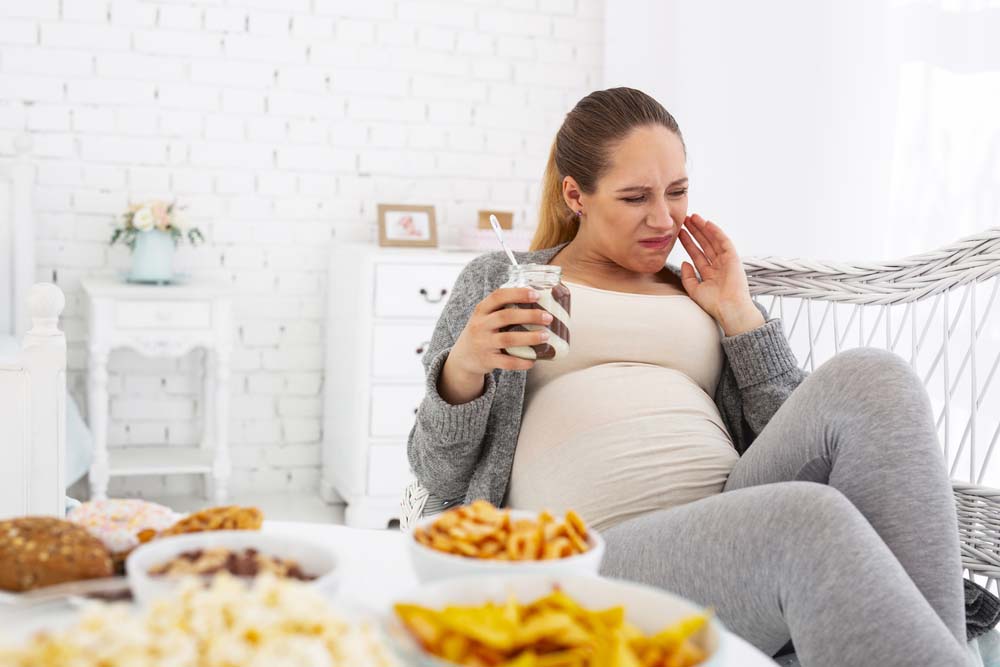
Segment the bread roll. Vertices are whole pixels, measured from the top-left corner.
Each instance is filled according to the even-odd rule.
[[[64,520],[48,517],[24,517],[0,521],[0,589],[19,592],[70,581],[112,576],[112,559],[106,547],[83,527]]]

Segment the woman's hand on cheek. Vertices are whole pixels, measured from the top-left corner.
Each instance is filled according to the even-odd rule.
[[[688,295],[726,330],[726,335],[735,335],[764,322],[752,301],[745,272],[740,258],[732,242],[718,226],[696,214],[687,217],[678,237],[694,264],[683,262],[681,268],[682,283]],[[695,268],[703,280],[698,281]]]

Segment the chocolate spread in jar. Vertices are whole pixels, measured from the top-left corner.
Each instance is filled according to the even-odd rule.
[[[530,287],[539,293],[538,302],[523,304],[513,304],[506,307],[546,310],[553,317],[553,321],[547,326],[532,324],[505,326],[502,331],[524,332],[549,330],[550,336],[547,342],[530,346],[516,346],[505,348],[504,352],[513,356],[529,360],[554,360],[563,358],[569,354],[570,332],[570,311],[571,297],[570,290],[560,281],[561,267],[547,264],[522,264],[510,266],[507,282],[501,287],[507,288]]]
[[[555,286],[542,288],[535,287],[541,298],[534,304],[516,304],[516,308],[539,309],[547,311],[554,318],[547,328],[551,334],[547,342],[531,346],[518,346],[505,348],[505,352],[513,356],[530,360],[553,360],[563,358],[569,354],[571,296],[568,288],[559,281]],[[547,329],[543,326],[529,324],[506,327],[503,331],[537,331]]]

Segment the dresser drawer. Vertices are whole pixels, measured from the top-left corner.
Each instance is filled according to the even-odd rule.
[[[425,375],[422,363],[422,358],[433,332],[433,323],[429,322],[421,325],[377,324],[373,327],[372,362],[372,376],[380,379],[395,378],[422,381]]]
[[[118,301],[115,308],[115,326],[122,328],[161,328],[190,329],[207,328],[211,326],[211,302],[150,301]]]
[[[371,391],[370,434],[374,437],[407,437],[415,421],[416,411],[424,396],[425,388],[422,383],[400,385],[374,385]]]
[[[397,495],[401,496],[404,489],[411,479],[405,445],[390,445],[372,444],[369,448],[368,473],[368,495]]]
[[[424,317],[436,319],[440,313],[449,296],[455,281],[464,266],[459,264],[385,264],[375,265],[375,316],[380,317]]]

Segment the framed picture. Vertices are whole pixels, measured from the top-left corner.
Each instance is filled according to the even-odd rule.
[[[379,223],[379,246],[414,247],[437,247],[437,234],[434,207],[397,204],[379,204],[377,208]]]

